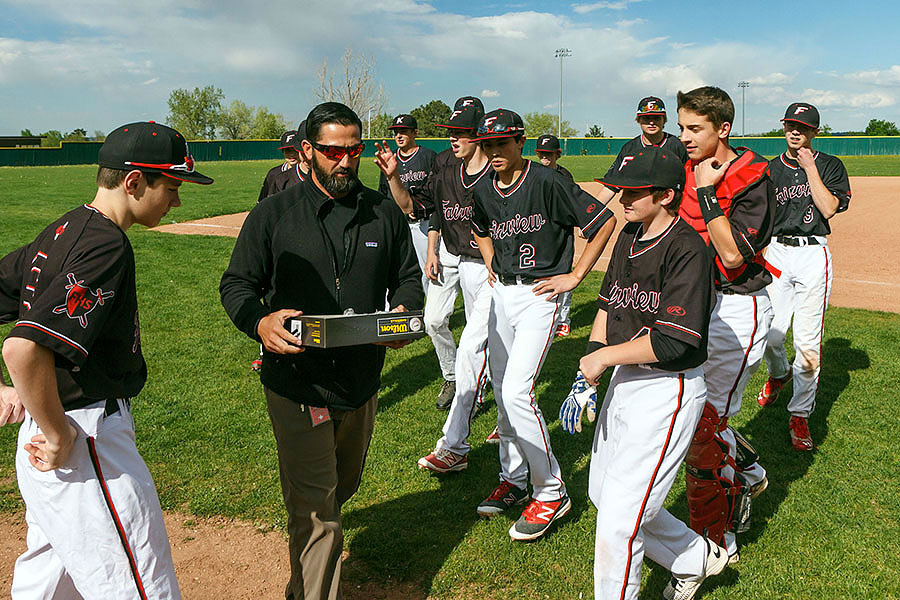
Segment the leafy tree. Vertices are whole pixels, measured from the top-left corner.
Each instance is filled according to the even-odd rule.
[[[179,131],[188,139],[209,139],[213,138],[220,119],[224,95],[221,89],[208,85],[203,88],[195,87],[194,90],[178,89],[172,91],[168,99],[169,113],[167,120],[168,124]]]
[[[254,125],[253,118],[254,120],[253,108],[248,106],[243,102],[239,100],[233,100],[228,107],[221,111],[218,124],[220,135],[225,138],[234,140],[249,139]]]
[[[41,147],[56,147],[60,146],[60,143],[63,138],[63,134],[57,130],[50,130],[40,135],[42,136],[41,143]]]
[[[256,139],[278,139],[288,128],[285,119],[281,114],[270,112],[264,105],[256,108],[252,123],[251,136]]]
[[[391,133],[388,127],[393,123],[393,118],[390,114],[384,113],[379,113],[372,118],[370,128],[369,123],[363,122],[364,130],[363,135],[368,135],[371,130],[371,139],[385,139],[391,137]],[[420,136],[422,130],[420,128]]]
[[[416,118],[418,126],[418,135],[421,137],[448,137],[448,132],[446,128],[437,127],[435,123],[446,123],[452,112],[450,107],[442,101],[435,99],[410,111],[411,115]]]
[[[533,112],[523,115],[527,136],[536,137],[545,134],[557,135],[559,119],[557,115],[545,112],[541,113],[537,112]],[[560,137],[573,137],[578,133],[567,121],[563,119]]]
[[[820,131],[819,136],[831,136],[833,132],[833,130],[831,126],[827,124],[826,124],[822,126]]]
[[[20,136],[25,137],[33,137],[34,133],[33,135],[29,128],[25,128],[27,129],[22,129],[20,132]]]
[[[322,68],[318,71],[319,85],[313,92],[319,102],[337,101],[347,105],[362,119],[368,118],[369,110],[373,114],[383,113],[386,103],[386,95],[383,85],[376,80],[376,66],[375,59],[364,54],[354,55],[352,49],[346,48],[343,58],[343,73],[338,75],[337,84],[333,72],[329,71],[327,57],[323,61]]]
[[[105,141],[106,137],[106,133],[104,131],[100,130],[95,130],[94,132],[93,139],[96,141]]]
[[[871,119],[864,132],[865,135],[870,136],[896,136],[900,135],[900,131],[894,122],[890,122],[883,120],[875,119]]]
[[[63,138],[63,140],[68,141],[85,141],[87,138],[87,132],[82,128],[77,128],[71,132],[67,133]]]
[[[752,134],[751,137],[784,137],[785,134],[783,128],[776,128],[771,130],[757,134]]]
[[[595,125],[591,125],[589,129],[585,134],[585,137],[589,137],[598,138],[604,137],[604,131],[602,126]]]

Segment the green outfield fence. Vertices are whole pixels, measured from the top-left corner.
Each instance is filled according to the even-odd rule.
[[[41,166],[95,164],[101,142],[62,142],[59,148],[0,148],[0,166]],[[277,147],[278,140],[214,140],[189,142],[191,151],[197,162],[212,161],[275,160],[282,156]],[[900,155],[900,136],[880,137],[848,137],[820,137],[815,140],[813,147],[829,154],[843,156],[866,155]],[[566,138],[561,141],[564,155],[616,155],[628,138]],[[763,156],[775,157],[785,149],[784,138],[731,137],[733,146],[747,146]],[[449,146],[447,139],[423,138],[418,140],[421,145],[439,151]],[[526,155],[534,155],[536,139],[527,139],[524,150]],[[374,140],[366,140],[367,144],[363,156],[374,156]]]

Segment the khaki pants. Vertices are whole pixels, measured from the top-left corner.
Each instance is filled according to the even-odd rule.
[[[345,412],[331,409],[331,420],[313,427],[308,408],[265,388],[268,409],[276,440],[283,496],[288,515],[288,523],[291,576],[284,596],[289,600],[337,600],[341,599],[340,576],[343,541],[340,508],[358,489],[373,429],[378,397],[373,397],[357,410]]]

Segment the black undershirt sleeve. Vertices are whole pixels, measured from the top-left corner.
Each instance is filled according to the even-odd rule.
[[[676,360],[684,356],[689,352],[695,350],[690,345],[667,335],[656,329],[651,329],[650,334],[651,345],[658,361],[662,363]]]

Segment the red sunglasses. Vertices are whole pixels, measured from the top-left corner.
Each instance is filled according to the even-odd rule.
[[[360,156],[365,148],[364,141],[356,145],[347,147],[343,146],[322,145],[316,142],[310,142],[312,146],[326,156],[330,160],[338,161],[342,160],[345,155],[349,155],[352,160]]]

